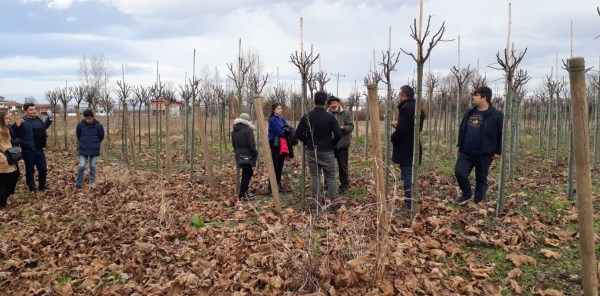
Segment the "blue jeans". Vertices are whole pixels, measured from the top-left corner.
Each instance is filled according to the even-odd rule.
[[[403,186],[404,194],[406,201],[406,202],[409,207],[411,206],[412,192],[412,171],[413,167],[409,165],[410,166],[400,166],[401,174],[401,178],[403,182]]]
[[[90,168],[89,179],[89,183],[92,184],[95,182],[96,172],[96,165],[98,157],[99,156],[84,156],[80,155],[79,158],[79,162],[78,173],[76,182],[76,186],[82,186],[86,164],[89,157]]]
[[[485,200],[485,196],[488,189],[488,183],[487,179],[490,166],[493,158],[490,156],[474,154],[470,154],[459,152],[455,167],[455,176],[462,193],[462,197],[467,199],[472,197],[472,193],[471,184],[469,180],[469,176],[474,167],[475,169],[476,184],[475,187],[475,201],[478,202]]]
[[[41,192],[46,189],[47,168],[47,164],[44,150],[30,150],[26,151],[23,151],[22,156],[25,164],[26,176],[26,183],[30,192],[35,192],[38,188]],[[36,187],[34,176],[34,172],[36,167],[38,172],[38,186]]]

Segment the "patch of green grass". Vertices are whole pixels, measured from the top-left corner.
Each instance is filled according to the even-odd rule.
[[[192,218],[192,225],[197,229],[203,228],[205,226],[205,222],[203,218],[201,218],[196,214],[194,214]]]
[[[73,279],[72,277],[67,274],[65,274],[58,272],[54,272],[50,274],[53,276],[54,276],[60,285],[64,285],[72,281]]]

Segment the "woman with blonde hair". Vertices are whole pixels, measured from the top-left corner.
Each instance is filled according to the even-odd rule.
[[[12,147],[9,126],[10,119],[6,112],[0,112],[0,184],[0,210],[4,210],[8,209],[7,202],[8,197],[14,193],[17,181],[18,181],[19,173],[15,164],[9,164],[7,159],[4,154],[6,150]]]

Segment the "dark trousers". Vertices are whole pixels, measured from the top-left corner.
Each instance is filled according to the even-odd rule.
[[[239,193],[239,197],[244,197],[247,193],[249,186],[250,181],[253,175],[253,168],[251,167],[243,168],[241,168],[242,172]]]
[[[46,161],[45,152],[42,150],[37,150],[33,151],[23,151],[23,159],[25,164],[26,174],[26,181],[28,188],[30,192],[34,191],[35,193],[36,189],[42,190],[46,190],[47,165]],[[36,187],[34,176],[34,168],[36,168],[38,172],[38,186]]]
[[[285,158],[285,156],[281,155],[280,154],[280,148],[278,147],[273,147],[273,141],[269,141],[269,142],[273,164],[276,176],[277,183],[280,188],[281,186],[281,182],[282,174]]]
[[[14,193],[19,176],[19,170],[11,173],[0,173],[0,207],[4,207],[7,205],[7,201],[8,197]]]
[[[412,166],[408,165],[409,166],[400,166],[401,174],[401,178],[403,182],[403,189],[405,198],[408,204],[410,204],[412,196]]]
[[[469,176],[474,167],[475,169],[476,182],[475,189],[475,201],[479,202],[485,199],[485,196],[488,189],[488,183],[487,179],[489,170],[492,160],[491,156],[472,154],[459,152],[455,167],[455,176],[462,192],[462,196],[466,198],[472,198],[472,193],[471,184],[469,180]]]
[[[333,151],[335,152],[335,156],[337,160],[339,174],[340,186],[341,189],[348,189],[349,187],[348,170],[349,148],[340,148]]]

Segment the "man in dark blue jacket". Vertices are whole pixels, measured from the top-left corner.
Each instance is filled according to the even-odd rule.
[[[483,86],[475,90],[472,97],[472,103],[474,107],[467,111],[464,115],[459,128],[458,147],[458,153],[455,168],[455,175],[462,194],[455,202],[461,205],[466,203],[471,199],[472,195],[471,185],[469,179],[470,172],[475,168],[476,181],[475,192],[475,203],[479,203],[485,201],[485,197],[488,187],[487,177],[492,160],[498,158],[502,151],[502,136],[503,114],[491,105],[492,91],[489,87]]]
[[[21,119],[16,119],[14,130],[21,141],[20,145],[22,150],[22,154],[25,165],[26,175],[26,182],[30,193],[35,193],[37,190],[42,191],[46,191],[47,164],[44,149],[46,147],[47,137],[46,131],[52,123],[52,113],[48,111],[48,117],[44,122],[39,116],[35,104],[31,103],[25,103],[23,107],[26,115]],[[38,186],[36,187],[34,176],[34,171],[36,167],[38,171]]]
[[[321,170],[323,171],[327,188],[327,195],[332,201],[332,211],[336,212],[340,205],[335,202],[338,196],[338,189],[336,179],[336,160],[334,154],[334,148],[342,136],[339,124],[333,115],[328,113],[325,107],[328,97],[327,93],[323,91],[315,92],[314,99],[315,106],[312,111],[303,116],[299,123],[295,133],[297,139],[303,142],[306,150],[306,157],[310,171],[311,177],[311,189],[312,197],[317,204],[319,200]]]
[[[102,125],[98,120],[94,119],[94,113],[90,110],[85,110],[83,114],[85,118],[76,126],[76,133],[79,145],[79,162],[78,173],[76,181],[76,188],[81,188],[83,184],[84,175],[86,164],[89,158],[90,167],[89,182],[91,184],[95,183],[96,173],[96,165],[98,157],[100,154],[101,143],[104,138],[104,130]]]
[[[391,136],[391,141],[393,145],[392,156],[392,161],[400,166],[401,176],[402,180],[406,206],[410,209],[412,206],[412,180],[414,141],[415,108],[414,89],[408,85],[403,85],[398,96],[399,104],[399,114],[398,121],[392,122],[392,126],[395,130]],[[421,131],[425,117],[425,114],[421,109],[420,122]],[[419,143],[419,163],[421,162],[422,150],[421,143]]]

